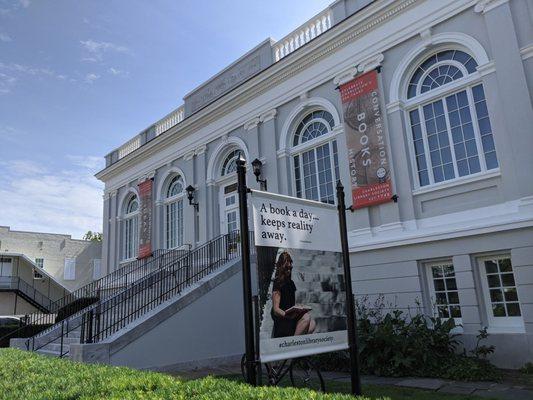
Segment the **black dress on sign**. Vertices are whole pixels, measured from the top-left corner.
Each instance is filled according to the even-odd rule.
[[[273,291],[278,291],[280,294],[280,304],[279,306],[281,310],[286,311],[287,310],[295,305],[295,297],[296,287],[291,278],[281,284],[275,280],[273,286]],[[273,310],[270,311],[274,322],[274,328],[272,337],[275,338],[290,336],[294,336],[297,323],[297,320],[288,318],[280,317],[275,314]]]

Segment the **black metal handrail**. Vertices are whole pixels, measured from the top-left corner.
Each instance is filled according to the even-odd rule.
[[[30,299],[37,303],[46,310],[50,310],[50,307],[52,303],[51,299],[41,292],[36,288],[28,283],[19,276],[2,276],[0,279],[0,289],[17,290]]]
[[[74,331],[81,327],[82,315],[94,309],[105,299],[100,298],[97,302],[83,309],[63,320],[54,324],[26,340],[25,344],[27,351],[36,351],[48,345],[60,340],[60,358],[69,353],[65,350],[64,339],[69,337]],[[121,292],[125,291],[134,284],[137,280],[141,280],[157,271],[164,264],[163,260],[175,260],[185,256],[191,252],[191,249],[186,250],[174,249],[168,250],[167,249],[155,251],[152,258],[149,262],[150,268],[144,265],[142,270],[143,276],[136,279],[129,279],[125,276],[122,284],[117,284],[112,287],[118,290],[106,298],[110,298],[120,295]],[[136,273],[139,272],[136,268],[128,270],[128,273],[132,272]],[[49,333],[54,331],[58,331],[56,335]],[[117,280],[113,280],[112,283],[117,283]],[[46,335],[49,337],[40,338]]]
[[[81,343],[92,343],[102,341],[146,313],[165,301],[180,293],[186,288],[197,282],[230,260],[239,258],[241,255],[239,242],[240,238],[239,231],[220,236],[206,243],[180,259],[176,260],[168,260],[162,259],[163,265],[157,271],[137,282],[123,292],[113,297],[98,303],[82,315],[81,328]]]
[[[186,254],[191,250],[175,250],[161,249],[155,251],[150,258],[141,259],[133,261],[109,274],[82,287],[51,303],[48,308],[49,312],[41,314],[40,318],[34,318],[33,325],[48,325],[55,322],[55,318],[59,310],[69,304],[81,298],[88,297],[94,297],[100,299],[110,297],[123,290],[128,285],[152,272],[152,266],[159,267],[157,261],[161,256],[166,254],[178,257]],[[14,338],[26,328],[22,327],[6,335],[0,339]],[[52,330],[55,326],[51,326],[38,334],[40,335]]]

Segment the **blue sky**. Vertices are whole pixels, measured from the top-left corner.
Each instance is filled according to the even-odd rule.
[[[88,230],[101,231],[102,185],[93,176],[103,165],[103,156],[181,104],[184,95],[268,37],[279,39],[326,7],[333,0],[273,0],[267,1],[219,0],[0,0],[0,224],[19,230],[30,230],[71,234],[78,239]]]

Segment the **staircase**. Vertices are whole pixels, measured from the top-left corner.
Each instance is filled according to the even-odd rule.
[[[28,315],[26,319],[32,326],[36,328],[40,326],[44,328],[55,325],[42,331],[44,333],[56,329],[55,324],[59,311],[69,306],[76,310],[81,307],[76,305],[77,300],[86,299],[103,300],[117,294],[133,283],[143,278],[159,268],[165,260],[178,258],[188,253],[188,250],[156,250],[152,256],[144,259],[131,262],[109,274],[78,289],[55,301],[49,299],[45,299],[45,296],[39,293],[34,293],[34,298],[41,301],[46,305],[41,305],[37,308],[43,313]],[[1,338],[0,340],[24,337],[27,327],[23,325],[21,328]],[[18,287],[22,294],[25,292],[25,299],[32,295],[31,287],[27,284],[18,283]],[[9,283],[0,281],[0,290]],[[16,283],[9,281],[10,288]],[[29,349],[29,342],[23,347]],[[79,309],[78,313],[83,310]]]
[[[137,270],[135,274],[130,273],[128,281],[113,280],[114,285],[100,288],[100,296],[104,291],[107,295],[92,305],[36,335],[23,341],[19,340],[11,343],[18,347],[48,355],[61,357],[68,356],[70,352],[70,345],[74,343],[88,344],[101,342],[120,331],[163,303],[180,296],[183,291],[229,262],[240,258],[240,237],[238,231],[215,238],[192,251],[182,253],[162,252],[152,258],[147,269]]]
[[[8,291],[15,292],[22,298],[42,312],[47,313],[50,311],[53,302],[49,297],[43,294],[34,287],[18,276],[11,277],[0,277],[0,291]]]

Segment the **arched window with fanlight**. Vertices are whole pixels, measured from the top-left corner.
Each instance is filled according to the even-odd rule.
[[[135,194],[131,194],[125,203],[123,214],[123,249],[122,260],[128,260],[136,258],[138,253],[139,233],[139,202],[138,198]]]
[[[417,174],[417,186],[422,187],[481,173],[498,168],[498,163],[491,124],[481,78],[477,70],[477,61],[464,51],[456,49],[445,49],[436,52],[425,59],[416,67],[410,78],[407,88],[406,109],[409,115],[410,134],[412,141],[414,162]]]
[[[185,190],[185,185],[182,177],[176,174],[169,182],[166,188],[164,201],[165,205],[165,244],[167,249],[175,248],[183,245],[183,239],[184,235],[183,228],[183,201]]]
[[[237,166],[237,161],[241,155],[244,156],[242,151],[239,149],[234,149],[227,154],[222,163],[221,174],[221,176],[225,176],[230,174],[236,172]]]
[[[293,135],[291,153],[293,164],[296,197],[319,201],[331,204],[335,203],[334,191],[335,183],[339,176],[337,143],[332,132],[335,125],[334,117],[327,110],[317,110],[309,113],[302,118],[297,125]]]

